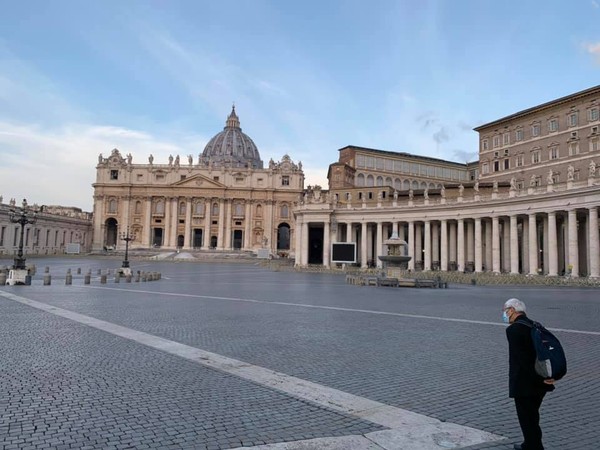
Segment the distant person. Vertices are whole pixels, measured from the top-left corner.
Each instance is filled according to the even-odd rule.
[[[554,390],[554,379],[543,379],[535,370],[536,353],[531,335],[531,327],[519,322],[523,322],[533,325],[532,320],[527,317],[525,303],[515,298],[512,298],[505,302],[503,309],[503,322],[511,324],[506,330],[509,347],[509,397],[514,399],[518,418],[524,439],[523,444],[514,444],[514,450],[543,450],[542,433],[539,423],[540,419],[539,411],[546,392]]]

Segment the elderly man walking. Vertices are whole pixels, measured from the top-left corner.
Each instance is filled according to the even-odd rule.
[[[514,450],[543,450],[542,433],[539,423],[540,419],[539,411],[546,392],[554,390],[554,380],[543,378],[536,373],[535,368],[536,353],[531,333],[532,320],[527,317],[525,304],[517,298],[510,298],[503,306],[503,321],[510,324],[506,331],[509,347],[509,397],[514,399],[518,418],[524,439],[523,443],[514,445]]]

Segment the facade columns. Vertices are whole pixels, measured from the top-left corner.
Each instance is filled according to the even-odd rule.
[[[415,223],[415,256],[417,260],[421,263],[420,268],[422,271],[424,266],[423,253],[423,231],[422,227],[420,223]]]
[[[424,261],[423,270],[428,271],[432,270],[431,269],[431,222],[428,220],[424,222]]]
[[[251,222],[252,224],[251,215],[251,201],[247,200],[245,206],[245,222],[244,241],[243,248],[250,251],[251,245]],[[290,248],[291,246],[291,238],[290,240]]]
[[[392,235],[394,235],[398,236],[398,222],[394,221],[393,223],[392,221]]]
[[[482,272],[483,268],[482,253],[482,227],[481,218],[475,218],[474,229],[474,261],[475,267],[474,269],[476,273]]]
[[[383,262],[377,257],[382,255],[383,239],[383,225],[381,222],[377,222],[376,227],[376,251],[372,258],[375,260],[377,268],[382,268]]]
[[[226,200],[226,208],[225,231],[225,241],[224,246],[226,250],[232,250],[232,230],[231,226],[232,222],[232,208],[233,200]]]
[[[295,266],[302,266],[302,259],[301,261],[302,253],[302,248],[301,248],[303,240],[303,234],[302,232],[303,228],[302,224],[303,220],[303,216],[297,214],[295,222],[295,228],[296,232],[295,237],[295,249],[294,253],[295,257]]]
[[[588,228],[589,236],[589,276],[592,278],[596,278],[600,277],[600,248],[598,222],[598,207],[589,207],[589,224]]]
[[[522,225],[523,238],[522,243],[522,259],[523,267],[522,274],[530,274],[529,265],[529,220],[523,220]]]
[[[441,244],[440,242],[441,250],[441,254],[440,267],[442,271],[448,271],[448,237],[447,220],[441,220],[440,226],[441,228]]]
[[[519,264],[518,241],[518,232],[517,221],[518,217],[515,215],[511,215],[510,218],[510,270],[511,274],[519,274]]]
[[[414,221],[408,221],[408,256],[412,257],[408,262],[408,269],[414,271],[415,267],[415,236]]]
[[[548,213],[548,272],[548,276],[558,276],[558,243],[557,234],[556,213],[553,211]]]
[[[538,267],[538,252],[537,231],[536,214],[530,214],[528,218],[529,226],[529,234],[528,242],[529,250],[529,275],[536,275]]]
[[[569,265],[572,266],[571,273],[572,277],[579,277],[579,256],[578,241],[577,218],[577,210],[568,210],[568,232],[569,254]]]
[[[324,222],[324,228],[323,251],[323,266],[327,268],[330,267],[330,253],[331,239],[330,224],[328,220]]]
[[[439,234],[439,226],[437,222],[431,223],[431,252],[432,266],[435,261],[437,264],[437,270],[441,269],[440,268],[440,254],[439,243],[440,239]]]
[[[465,268],[465,241],[464,243],[465,236],[464,223],[464,219],[460,218],[462,219],[458,219],[457,228],[457,270],[460,272],[464,272]]]
[[[500,261],[500,242],[499,221],[499,217],[493,217],[492,220],[492,268],[493,272],[497,274],[501,272]]]
[[[363,221],[362,223],[361,221],[361,268],[368,268],[367,259],[367,223]]]
[[[466,222],[466,261],[470,262],[474,262],[475,257],[474,256],[474,223],[470,220]]]
[[[219,199],[219,214],[218,225],[217,248],[223,249],[225,248],[224,235],[224,228],[225,208],[225,204],[223,199]]]
[[[186,207],[185,226],[184,239],[184,243],[183,247],[187,249],[192,248],[191,236],[192,222],[192,200],[188,197],[186,200]]]
[[[143,235],[141,239],[142,246],[152,247],[153,242],[151,242],[152,215],[152,197],[147,197],[145,203],[145,215],[144,220],[145,224],[143,228]]]

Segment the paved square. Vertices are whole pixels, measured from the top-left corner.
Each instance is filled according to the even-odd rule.
[[[0,448],[230,448],[319,438],[381,434],[388,427],[351,412],[346,412],[220,369],[212,368],[55,314],[60,309],[189,348],[212,353],[251,366],[380,404],[506,437],[506,439],[468,448],[510,449],[521,437],[512,402],[507,397],[507,345],[500,314],[502,303],[513,295],[526,301],[531,317],[554,329],[566,348],[570,373],[545,400],[541,415],[547,449],[595,449],[600,438],[600,381],[597,375],[600,363],[600,297],[594,289],[454,286],[447,290],[378,288],[345,285],[343,276],[305,273],[272,272],[256,265],[134,262],[134,269],[162,271],[163,279],[157,282],[101,285],[96,278],[86,287],[81,276],[74,276],[73,286],[64,286],[65,269],[118,268],[118,261],[95,259],[35,259],[38,269],[48,264],[54,277],[52,286],[42,286],[40,273],[30,287],[0,287],[0,301],[2,366],[0,370]],[[37,309],[11,299],[11,295],[38,302],[57,311]]]

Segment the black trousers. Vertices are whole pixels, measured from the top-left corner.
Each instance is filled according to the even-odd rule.
[[[545,393],[535,396],[517,397],[514,398],[519,423],[524,437],[523,450],[544,450],[542,442],[542,432],[539,425],[540,417],[539,410]]]

